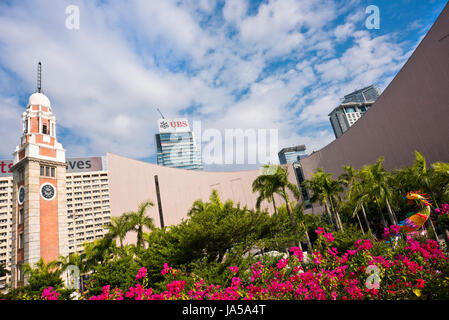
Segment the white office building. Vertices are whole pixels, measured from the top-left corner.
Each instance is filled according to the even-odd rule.
[[[342,103],[338,106],[328,115],[336,138],[340,136],[352,126],[357,120],[363,116],[374,103],[380,95],[380,89],[371,85],[371,86],[352,92],[344,97]]]

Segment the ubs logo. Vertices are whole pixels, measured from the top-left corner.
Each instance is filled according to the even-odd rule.
[[[160,127],[163,129],[165,129],[169,128],[169,125],[167,121],[163,121],[160,123]]]

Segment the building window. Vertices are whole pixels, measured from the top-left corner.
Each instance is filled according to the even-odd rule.
[[[24,280],[23,269],[22,271],[23,267],[23,262],[19,262],[17,266],[18,270],[18,281],[23,282]]]
[[[41,164],[40,169],[40,175],[44,177],[55,177],[55,167],[43,166]]]
[[[24,169],[20,169],[19,171],[18,169],[18,175],[17,177],[19,182],[23,181],[24,179]]]
[[[42,131],[43,134],[47,134],[47,125],[45,124],[43,124]]]
[[[22,232],[20,232],[19,236],[19,240],[18,247],[19,249],[23,249],[24,245],[24,233]]]
[[[355,108],[351,107],[347,107],[345,108],[347,113],[350,113],[355,112]]]
[[[25,209],[21,208],[19,210],[19,224],[23,224],[24,222],[24,210]]]

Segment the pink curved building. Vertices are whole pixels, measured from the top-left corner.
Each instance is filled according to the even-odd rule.
[[[132,159],[110,153],[107,153],[107,161],[111,210],[111,216],[119,216],[126,212],[135,211],[140,203],[146,200],[151,200],[155,205],[147,211],[147,215],[151,217],[157,227],[175,225],[185,219],[195,200],[208,201],[213,189],[217,190],[222,201],[230,199],[244,207],[254,210],[258,194],[252,192],[252,183],[259,174],[259,170],[224,172],[216,172],[189,170],[166,167]],[[289,178],[292,183],[296,184],[296,180],[292,165],[288,163]],[[267,208],[269,212],[273,213],[273,206],[265,200],[260,208]],[[276,194],[275,201],[278,207],[285,202]],[[135,235],[131,234],[124,240],[134,242]],[[294,200],[291,194],[289,199]],[[159,193],[157,190],[158,183]]]

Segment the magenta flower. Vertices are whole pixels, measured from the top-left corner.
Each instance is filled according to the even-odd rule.
[[[330,243],[334,241],[335,240],[332,234],[333,233],[324,233],[323,235],[328,243]]]
[[[239,270],[237,266],[231,266],[230,265],[229,270],[234,273],[238,273]]]
[[[202,300],[246,300],[289,299],[312,300],[336,299],[349,300],[380,299],[390,300],[415,298],[418,293],[415,289],[421,288],[442,278],[449,259],[448,253],[440,247],[438,242],[430,239],[422,242],[409,238],[405,247],[398,250],[392,247],[393,252],[387,256],[374,256],[372,240],[358,239],[354,244],[354,249],[340,254],[335,247],[327,245],[310,253],[310,259],[314,262],[300,264],[293,258],[281,258],[274,267],[265,267],[261,261],[253,264],[250,269],[251,283],[242,282],[241,278],[236,276],[239,271],[238,266],[229,266],[231,277],[230,284],[223,286],[211,284],[194,276],[186,276],[185,280],[173,281],[172,277],[177,271],[165,263],[161,273],[170,275],[168,284],[159,291],[145,286],[146,280],[129,288],[125,294],[117,287],[113,289],[110,285],[103,286],[101,294],[97,296],[82,295],[81,299],[98,300],[123,300],[123,298],[139,300],[177,300],[181,299]],[[368,267],[373,265],[382,270],[382,278],[380,283],[368,281],[369,274]],[[42,299],[57,300],[59,294],[50,287],[42,291]],[[303,258],[303,252],[297,247],[291,247],[289,251],[301,262]],[[147,269],[141,268],[136,276],[137,281],[147,277]],[[331,234],[317,228],[320,237],[327,241]],[[429,299],[429,293],[422,289],[421,297]],[[292,272],[283,272],[287,267],[291,267]],[[395,227],[386,230],[395,232]],[[368,288],[368,284],[376,286]],[[446,283],[442,289],[447,289]]]
[[[172,271],[173,270],[171,266],[170,268],[167,263],[164,263],[163,268],[161,271],[161,274],[164,275]]]
[[[293,255],[297,257],[298,261],[301,262],[303,261],[303,254],[302,250],[298,247],[291,247],[289,251],[293,253]]]
[[[277,265],[278,270],[279,269],[283,269],[287,266],[288,262],[288,259],[287,259],[283,258],[285,259],[280,259]]]
[[[424,288],[425,281],[422,279],[418,279],[416,280],[417,282],[416,287],[419,288]]]
[[[449,214],[449,204],[442,204],[440,207],[440,208],[435,209],[435,212],[439,215],[444,215]]]
[[[180,294],[184,288],[186,283],[183,279],[182,281],[174,281],[168,284],[167,285],[169,296],[173,296],[172,295],[178,298],[180,297]]]
[[[143,267],[140,269],[139,270],[136,276],[136,280],[139,280],[146,277],[147,272],[147,268]]]
[[[347,250],[347,253],[352,256],[353,254],[354,256],[357,252],[357,250]]]
[[[231,286],[235,288],[238,288],[241,284],[241,279],[238,277],[233,277],[231,281],[232,282]]]
[[[59,293],[53,290],[52,286],[49,287],[43,290],[41,297],[44,300],[58,300]]]
[[[256,281],[254,280],[261,277],[264,267],[264,266],[260,260],[259,262],[255,263],[251,266],[252,273],[251,282],[252,282]]]

